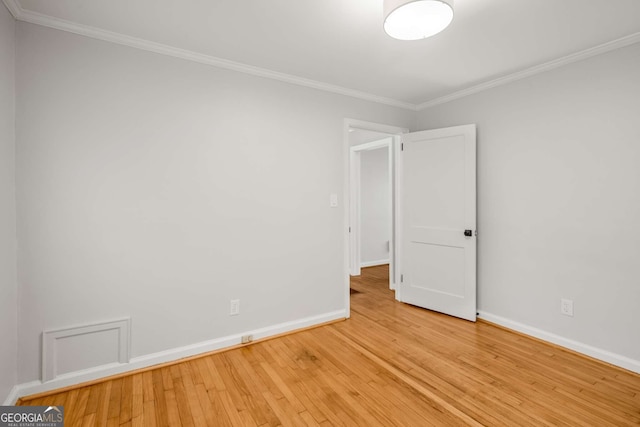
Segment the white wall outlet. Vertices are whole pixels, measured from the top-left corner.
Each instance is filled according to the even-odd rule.
[[[230,313],[229,313],[231,316],[236,315],[238,315],[240,311],[240,299],[230,300]]]
[[[241,337],[241,342],[242,344],[246,344],[252,342],[253,340],[253,335],[245,335]]]
[[[568,316],[573,316],[573,300],[565,299],[561,299],[561,307],[560,305],[561,314]]]
[[[338,195],[336,194],[330,194],[330,207],[334,208],[337,207],[338,207]]]

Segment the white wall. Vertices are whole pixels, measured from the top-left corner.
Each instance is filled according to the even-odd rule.
[[[15,116],[15,51],[14,47],[15,21],[4,5],[0,4],[0,11],[0,405],[4,402],[17,380],[17,291],[16,268],[16,215],[15,192],[15,134],[14,130]]]
[[[390,239],[391,219],[391,204],[388,147],[372,150],[362,151],[360,168],[361,172],[360,212],[361,218],[361,263],[365,266],[378,264],[382,261],[389,261],[389,250],[388,243]]]
[[[17,170],[18,272],[20,298],[18,383],[40,378],[40,335],[43,330],[131,316],[133,357],[344,308],[343,245],[343,207],[329,209],[328,194],[342,191],[343,157],[342,133],[344,117],[414,128],[415,113],[140,51],[24,23],[17,24],[16,161],[14,165],[13,103],[13,20],[3,8],[0,14],[0,175],[0,339],[0,398],[16,383],[16,323],[14,166]],[[640,232],[635,221],[640,215],[640,125],[637,120],[640,109],[640,46],[637,45],[418,113],[420,129],[478,123],[479,265],[479,302],[480,310],[640,361],[637,260],[640,254]],[[575,299],[574,318],[559,315],[559,298]],[[229,299],[241,298],[241,316],[228,317]]]
[[[427,129],[474,123],[478,125],[478,298],[481,311],[635,360],[640,362],[640,275],[638,271],[640,250],[640,43],[632,46],[420,112],[418,129]],[[575,316],[568,317],[560,315],[560,298],[574,299]]]
[[[132,353],[135,357],[266,326],[344,309],[344,207],[329,208],[329,193],[341,193],[343,184],[343,121],[344,117],[411,127],[416,113],[150,53],[19,22],[17,30],[17,175],[20,307],[19,347],[20,351],[19,382],[39,379],[41,330],[132,316]],[[240,298],[241,315],[229,317],[229,300]]]

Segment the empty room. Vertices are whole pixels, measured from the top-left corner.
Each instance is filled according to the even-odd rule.
[[[355,425],[370,426],[623,426],[640,424],[640,2],[636,0],[348,0],[153,1],[149,0],[4,0],[0,6],[0,405],[0,425],[201,426]]]

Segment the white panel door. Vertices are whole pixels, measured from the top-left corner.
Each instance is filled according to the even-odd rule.
[[[397,298],[403,302],[473,321],[476,321],[476,135],[475,124],[456,127],[404,134],[400,157],[399,204],[400,216],[399,229],[400,247],[398,272],[401,276]]]

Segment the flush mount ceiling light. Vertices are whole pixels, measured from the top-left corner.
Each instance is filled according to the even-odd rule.
[[[384,21],[384,29],[387,34],[392,37],[401,40],[416,40],[426,38],[434,35],[445,29],[451,22],[453,18],[453,0],[384,0],[383,7],[385,20]]]

